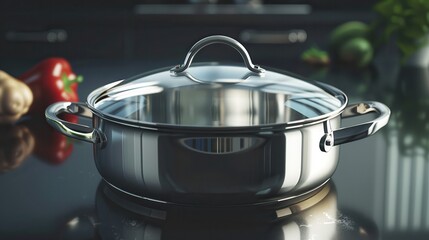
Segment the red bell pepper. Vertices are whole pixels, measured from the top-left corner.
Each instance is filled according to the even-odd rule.
[[[69,62],[62,58],[48,58],[39,63],[18,77],[18,78],[29,86],[33,93],[34,101],[28,112],[35,114],[43,114],[47,106],[53,103],[61,101],[68,101],[75,102],[79,101],[77,93],[77,86],[83,80],[82,76],[78,76],[73,72]]]

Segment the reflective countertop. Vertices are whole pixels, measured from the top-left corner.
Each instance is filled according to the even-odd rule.
[[[172,208],[161,210],[129,203],[126,198],[106,187],[103,183],[93,161],[91,144],[70,140],[50,128],[43,119],[28,116],[13,126],[0,126],[0,239],[427,239],[429,235],[429,167],[429,70],[410,67],[400,67],[395,63],[384,60],[378,62],[370,68],[357,70],[337,67],[325,68],[314,68],[300,63],[266,64],[330,84],[339,88],[347,94],[351,103],[363,100],[376,100],[387,104],[392,110],[391,120],[387,126],[374,136],[341,146],[339,164],[331,180],[316,194],[307,200],[277,209],[260,210],[254,209],[239,210],[231,209],[196,209]],[[74,71],[85,76],[85,80],[79,87],[79,95],[82,100],[97,87],[153,69],[178,64],[174,62],[111,61],[72,61]],[[33,64],[24,62],[5,62],[2,68],[17,76]],[[342,121],[344,125],[352,124],[359,119]]]

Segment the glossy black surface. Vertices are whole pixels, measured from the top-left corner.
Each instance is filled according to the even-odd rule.
[[[392,118],[387,127],[372,137],[341,146],[339,165],[332,179],[335,186],[335,215],[329,220],[324,220],[319,224],[335,224],[329,239],[427,239],[429,232],[429,164],[427,124],[429,101],[429,70],[406,67],[401,68],[388,58],[380,58],[372,68],[360,70],[333,67],[326,69],[316,69],[291,61],[274,66],[334,85],[350,96],[350,103],[362,100],[376,100],[386,103],[392,110]],[[13,126],[4,126],[0,136],[1,147],[0,162],[0,239],[117,239],[137,236],[141,239],[263,239],[288,239],[278,221],[258,222],[258,214],[262,217],[266,212],[251,215],[257,219],[249,224],[241,223],[237,224],[220,216],[197,219],[188,218],[185,214],[177,214],[172,220],[149,222],[124,210],[116,204],[106,200],[104,194],[97,190],[101,180],[93,161],[92,146],[86,143],[61,140],[48,126],[39,122],[34,118],[27,118]],[[95,88],[113,81],[135,75],[143,71],[174,64],[169,62],[107,61],[88,61],[72,61],[75,71],[85,76],[85,80],[79,87],[79,94],[82,100]],[[3,68],[16,75],[31,66],[24,62],[3,62]],[[298,216],[279,221],[297,222],[309,230],[297,232],[308,233],[317,232],[320,226],[299,223]],[[303,235],[301,239],[327,239],[320,235]],[[322,215],[326,209],[322,206],[315,212]],[[353,221],[352,227],[344,224]],[[135,235],[126,235],[130,230]],[[101,204],[100,199],[107,202]]]

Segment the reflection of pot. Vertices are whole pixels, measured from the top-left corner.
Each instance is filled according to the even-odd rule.
[[[31,154],[34,148],[35,144],[35,139],[33,133],[24,125],[1,125],[0,128],[0,172],[10,170],[16,168],[21,165],[24,160]]]
[[[252,62],[245,48],[235,40],[222,36],[211,36],[196,43],[189,52],[184,64],[168,71],[160,70],[110,84],[94,91],[89,95],[87,103],[60,102],[50,106],[46,112],[47,119],[54,127],[66,135],[94,143],[94,151],[97,167],[104,179],[112,185],[131,194],[160,201],[188,204],[212,204],[216,205],[245,204],[272,201],[296,196],[322,185],[334,173],[338,160],[338,145],[363,138],[374,133],[387,123],[390,111],[385,105],[375,102],[365,102],[347,106],[347,96],[338,89],[322,83],[311,84],[275,71],[266,71]],[[189,68],[195,54],[204,47],[213,43],[224,43],[236,49],[243,57],[246,67],[205,64]],[[354,126],[340,129],[341,118],[366,114],[372,112],[378,113],[378,119]],[[55,115],[64,112],[92,118],[93,127],[78,125],[60,119]]]
[[[339,236],[347,236],[353,239],[373,239],[375,231],[371,228],[364,228],[367,224],[362,225],[351,218],[338,212],[337,207],[337,198],[335,188],[332,183],[326,184],[318,193],[303,201],[287,206],[277,207],[247,207],[241,208],[227,207],[205,208],[201,207],[171,206],[162,205],[162,210],[143,205],[138,198],[132,199],[127,195],[117,191],[105,184],[101,183],[97,191],[96,202],[96,214],[100,223],[97,230],[101,239],[190,239],[297,239],[340,239]]]

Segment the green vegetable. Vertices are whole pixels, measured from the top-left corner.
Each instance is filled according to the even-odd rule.
[[[316,47],[313,47],[305,51],[301,54],[301,59],[306,62],[310,64],[321,65],[326,65],[330,63],[329,55],[327,52],[320,49]]]
[[[367,65],[371,62],[373,55],[373,48],[369,40],[368,41],[371,31],[370,27],[366,24],[362,22],[356,21],[351,21],[342,24],[335,28],[330,35],[330,45],[329,45],[331,54],[333,54],[334,58],[341,62],[342,62],[359,67],[363,67]]]
[[[366,66],[371,62],[373,55],[373,49],[370,43],[367,39],[363,38],[353,38],[344,43],[338,50],[338,56],[341,61],[360,67]]]
[[[369,28],[367,24],[361,22],[355,21],[350,21],[352,22],[347,22],[340,25],[334,29],[330,35],[330,46],[329,44],[330,49],[333,53],[337,53],[338,49],[340,49],[343,45],[345,43],[354,38],[365,38],[368,36],[369,32]]]

